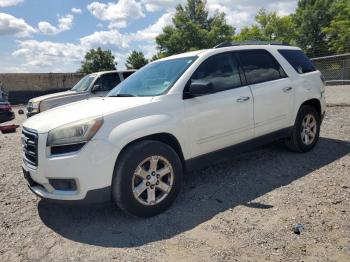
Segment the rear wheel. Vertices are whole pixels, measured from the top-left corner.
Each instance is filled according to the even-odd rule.
[[[320,116],[314,107],[310,106],[302,106],[299,111],[297,117],[295,124],[293,128],[292,134],[290,138],[286,140],[287,147],[293,151],[298,152],[306,152],[312,149],[316,144],[319,138],[320,126],[321,121]]]
[[[169,207],[175,199],[180,190],[182,182],[182,167],[181,162],[176,152],[169,146],[163,143],[156,141],[141,141],[130,146],[123,152],[115,168],[112,186],[112,195],[114,200],[121,209],[126,212],[133,215],[146,217],[155,215],[163,211]]]

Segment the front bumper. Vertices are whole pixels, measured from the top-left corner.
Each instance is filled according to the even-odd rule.
[[[107,202],[111,200],[111,188],[110,186],[103,188],[99,189],[89,190],[86,195],[83,199],[74,200],[70,200],[56,197],[59,195],[68,195],[71,193],[65,191],[53,190],[52,192],[48,192],[47,187],[52,188],[52,186],[47,184],[42,185],[34,181],[31,177],[30,173],[22,167],[24,177],[28,184],[29,189],[36,195],[41,198],[46,199],[52,202],[66,204],[66,203],[73,204],[90,204]]]
[[[52,156],[47,154],[46,141],[47,135],[43,134],[39,134],[38,143],[38,166],[36,167],[31,165],[27,162],[23,160],[22,165],[24,176],[31,191],[40,197],[58,202],[81,203],[103,202],[111,199],[111,194],[110,190],[116,158],[115,149],[109,144],[103,140],[93,140],[86,144],[81,150],[71,153]],[[53,180],[70,180],[75,182],[76,187],[72,190],[56,190],[50,182]]]

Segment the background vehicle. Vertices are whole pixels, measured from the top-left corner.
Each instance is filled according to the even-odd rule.
[[[29,117],[36,114],[61,105],[70,103],[85,99],[90,97],[99,96],[104,96],[117,85],[128,77],[136,71],[134,70],[129,70],[125,71],[109,71],[101,72],[90,74],[82,78],[72,89],[68,91],[55,93],[34,98],[29,101],[27,107],[27,116]]]
[[[11,120],[15,118],[15,115],[13,111],[12,110],[11,104],[8,102],[3,101],[5,100],[0,100],[0,123],[6,122]]]
[[[29,119],[23,125],[24,160],[23,165],[24,174],[32,191],[43,198],[67,201],[113,199],[122,210],[137,216],[152,216],[165,210],[175,199],[181,188],[183,173],[191,169],[233,156],[238,152],[282,138],[291,150],[298,152],[307,152],[315,146],[318,140],[321,122],[325,112],[324,85],[321,74],[299,48],[273,44],[221,45],[215,48],[177,55],[153,62],[142,68],[110,92],[107,97],[83,101],[54,109]]]

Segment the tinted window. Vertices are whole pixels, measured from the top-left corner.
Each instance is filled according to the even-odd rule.
[[[226,90],[241,86],[241,81],[238,67],[237,63],[232,54],[228,53],[224,53],[211,57],[203,62],[198,68],[193,75],[190,82],[200,81],[211,82],[217,92]]]
[[[286,59],[299,74],[301,74],[314,71],[316,70],[313,64],[312,63],[304,53],[300,50],[278,50],[281,55]]]
[[[108,74],[102,75],[96,83],[96,84],[101,85],[101,91],[109,91],[113,89],[114,87],[120,83],[120,79],[118,73],[111,73],[113,74]]]
[[[134,73],[135,72],[123,72],[122,74],[124,78],[125,79],[126,79]]]
[[[239,51],[240,60],[247,79],[248,84],[252,84],[269,81],[275,80],[280,78],[287,77],[284,71],[278,63],[271,54],[264,50],[248,50],[246,51]]]

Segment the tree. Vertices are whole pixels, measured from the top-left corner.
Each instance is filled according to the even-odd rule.
[[[335,15],[329,26],[324,28],[323,31],[327,36],[329,49],[336,53],[341,53],[350,52],[350,4],[349,0],[339,0],[334,2],[331,8],[331,13]]]
[[[161,57],[184,52],[201,49],[210,48],[222,42],[230,40],[235,31],[235,28],[227,24],[224,13],[216,13],[211,17],[209,17],[206,7],[206,0],[187,0],[187,4],[185,6],[179,5],[177,6],[175,15],[173,19],[173,25],[164,27],[162,33],[155,38],[160,52],[156,57]]]
[[[311,57],[326,55],[330,53],[328,49],[328,41],[324,28],[328,27],[332,20],[333,15],[331,11],[332,2],[335,0],[299,0],[295,15],[293,17],[297,30],[297,44],[306,51],[307,54]]]
[[[292,16],[278,16],[276,12],[272,12],[268,13],[265,9],[260,9],[255,17],[257,25],[253,25],[249,27],[242,28],[240,33],[233,38],[234,40],[239,41],[255,40],[266,41],[275,41],[286,42],[291,44],[295,44],[295,40],[296,36],[295,26],[293,22]]]
[[[126,65],[127,69],[139,69],[145,65],[148,64],[149,61],[146,59],[143,53],[143,52],[132,51],[132,52],[128,57],[126,61],[125,67]]]
[[[257,25],[253,25],[249,27],[243,27],[238,35],[235,35],[233,38],[234,41],[265,41],[269,40],[263,33],[263,32],[259,26]]]
[[[99,46],[96,50],[92,49],[86,53],[84,62],[83,60],[82,63],[81,68],[79,71],[87,74],[95,72],[103,71],[116,70],[116,67],[117,63],[115,62],[115,58],[110,50],[104,51]]]

